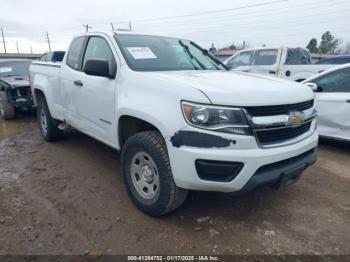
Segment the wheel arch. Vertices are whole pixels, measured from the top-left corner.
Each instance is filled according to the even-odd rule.
[[[117,127],[117,132],[119,148],[121,149],[127,140],[127,139],[136,134],[141,132],[148,131],[156,131],[158,132],[164,137],[160,128],[157,127],[157,124],[152,121],[146,120],[137,116],[129,114],[124,114],[119,117]]]

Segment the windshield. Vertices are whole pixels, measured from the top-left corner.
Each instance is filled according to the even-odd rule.
[[[223,70],[226,68],[206,51],[202,49],[191,41],[165,37],[154,36],[125,34],[126,35],[115,35],[115,38],[130,68],[137,71],[161,71],[184,70]]]
[[[24,76],[29,75],[29,67],[31,63],[31,61],[20,61],[18,62],[0,62],[0,77],[19,76]]]

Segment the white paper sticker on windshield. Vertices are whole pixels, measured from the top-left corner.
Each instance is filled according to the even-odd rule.
[[[12,67],[1,67],[0,69],[0,73],[3,73],[12,72]]]
[[[127,49],[129,53],[133,56],[134,59],[156,59],[157,57],[152,51],[150,48],[146,47],[128,47]]]

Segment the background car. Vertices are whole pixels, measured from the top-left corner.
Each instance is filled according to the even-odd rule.
[[[321,65],[311,64],[311,55],[309,51],[303,48],[281,47],[274,48],[268,47],[260,47],[262,48],[249,49],[245,49],[236,53],[224,62],[227,67],[233,70],[237,71],[261,74],[278,77],[294,81],[301,82],[308,78],[333,67],[335,65]]]
[[[350,55],[348,56],[336,56],[322,59],[315,64],[343,64],[350,63]]]
[[[0,115],[4,120],[10,119],[15,117],[17,112],[22,111],[28,111],[33,109],[34,105],[31,93],[29,78],[29,67],[32,61],[33,60],[19,59],[4,59],[0,61]]]
[[[65,53],[64,51],[55,51],[51,52],[48,52],[42,55],[39,59],[39,61],[52,62],[61,62],[63,60]]]
[[[332,138],[350,140],[350,64],[346,64],[329,70],[308,79],[302,82],[314,88],[318,109],[318,129],[320,136]]]

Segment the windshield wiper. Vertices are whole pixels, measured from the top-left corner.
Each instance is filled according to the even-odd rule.
[[[206,70],[207,69],[204,64],[199,61],[191,52],[189,49],[189,47],[185,44],[184,44],[182,40],[180,40],[178,41],[180,45],[184,48],[185,52],[187,53],[191,60],[190,60],[193,65],[197,71],[198,69],[192,62],[192,60],[195,60],[202,68],[202,69]]]
[[[195,43],[191,41],[190,40],[190,44],[194,46],[200,50],[202,51],[203,55],[207,56],[208,57],[212,60],[218,65],[219,65],[223,66],[226,70],[230,70],[226,65],[217,58],[211,54],[211,53],[207,51],[209,50],[204,49]]]

